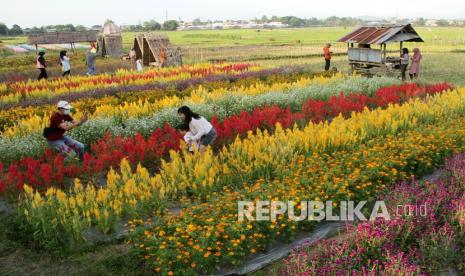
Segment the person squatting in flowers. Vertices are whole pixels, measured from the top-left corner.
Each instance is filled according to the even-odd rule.
[[[185,137],[187,143],[196,143],[196,141],[200,141],[200,146],[199,150],[202,154],[210,144],[212,146],[217,137],[217,133],[212,124],[205,119],[205,118],[194,112],[187,106],[183,106],[178,109],[178,116],[182,119],[184,123],[188,125],[189,129],[193,136]]]
[[[184,141],[187,143],[189,152],[193,153],[194,151],[194,145],[196,149],[199,149],[200,147],[200,141],[198,140],[192,140],[192,139],[194,136],[192,132],[190,131],[189,126],[188,124],[184,123],[179,126],[179,130],[180,132],[183,136]]]
[[[47,139],[49,146],[56,151],[64,154],[70,157],[74,151],[79,158],[82,162],[84,155],[84,144],[69,137],[64,135],[66,132],[71,130],[76,127],[81,125],[87,121],[87,113],[84,113],[83,117],[78,121],[75,120],[69,115],[72,107],[68,102],[64,101],[60,101],[57,105],[57,111],[53,113],[50,119],[50,126],[44,130],[44,135]]]

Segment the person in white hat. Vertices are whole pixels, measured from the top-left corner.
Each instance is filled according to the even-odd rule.
[[[84,155],[84,144],[69,137],[64,135],[66,131],[69,131],[76,127],[81,125],[87,121],[87,114],[85,113],[81,120],[77,121],[75,120],[69,115],[72,107],[67,101],[59,101],[57,105],[57,111],[53,113],[50,119],[50,126],[44,129],[44,135],[47,139],[49,146],[53,149],[70,157],[74,151],[82,162]]]

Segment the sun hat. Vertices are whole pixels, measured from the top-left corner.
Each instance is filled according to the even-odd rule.
[[[66,101],[59,101],[57,105],[57,108],[60,108],[69,110],[73,107]]]

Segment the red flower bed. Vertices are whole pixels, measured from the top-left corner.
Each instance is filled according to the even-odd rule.
[[[163,128],[156,129],[148,139],[139,134],[132,137],[113,137],[109,134],[104,138],[91,145],[91,152],[86,153],[82,166],[74,163],[65,163],[62,155],[54,155],[48,149],[43,157],[38,159],[25,158],[18,162],[10,165],[4,174],[0,176],[0,192],[19,190],[27,183],[35,188],[46,188],[53,185],[63,185],[65,178],[80,176],[93,176],[107,172],[110,167],[117,167],[121,160],[126,157],[132,165],[140,163],[147,167],[156,167],[161,157],[166,156],[170,150],[179,150],[180,142],[183,136],[168,124]],[[414,84],[406,84],[399,86],[393,86],[379,89],[372,97],[361,94],[353,93],[346,95],[341,92],[340,95],[331,97],[328,101],[309,99],[302,105],[302,113],[292,113],[289,108],[281,108],[276,106],[257,108],[250,113],[244,112],[227,118],[221,123],[216,117],[211,120],[218,134],[218,145],[224,144],[238,135],[244,136],[248,131],[258,129],[272,129],[278,121],[285,129],[300,121],[309,121],[318,122],[341,114],[347,117],[350,113],[361,111],[365,108],[385,107],[389,104],[400,103],[413,97],[420,97],[429,94],[433,94],[450,89],[450,85],[444,83],[425,87]],[[0,171],[4,172],[4,166],[0,163]]]

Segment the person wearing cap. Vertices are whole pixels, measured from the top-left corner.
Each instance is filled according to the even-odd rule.
[[[44,51],[40,51],[38,54],[36,61],[36,68],[40,70],[40,73],[38,77],[38,80],[45,79],[49,78],[48,77],[46,70],[47,65],[44,57],[45,53]]]
[[[64,101],[60,101],[57,105],[57,111],[53,113],[50,119],[50,125],[49,130],[46,136],[49,146],[53,149],[68,156],[74,151],[82,162],[84,155],[84,146],[82,143],[64,135],[68,131],[72,130],[72,129],[81,125],[87,121],[87,115],[85,112],[82,118],[78,121],[74,120],[69,114],[72,107],[68,102]]]
[[[328,71],[330,69],[330,65],[332,52],[330,51],[330,47],[332,46],[329,42],[323,49],[324,56],[325,62],[325,71]]]

